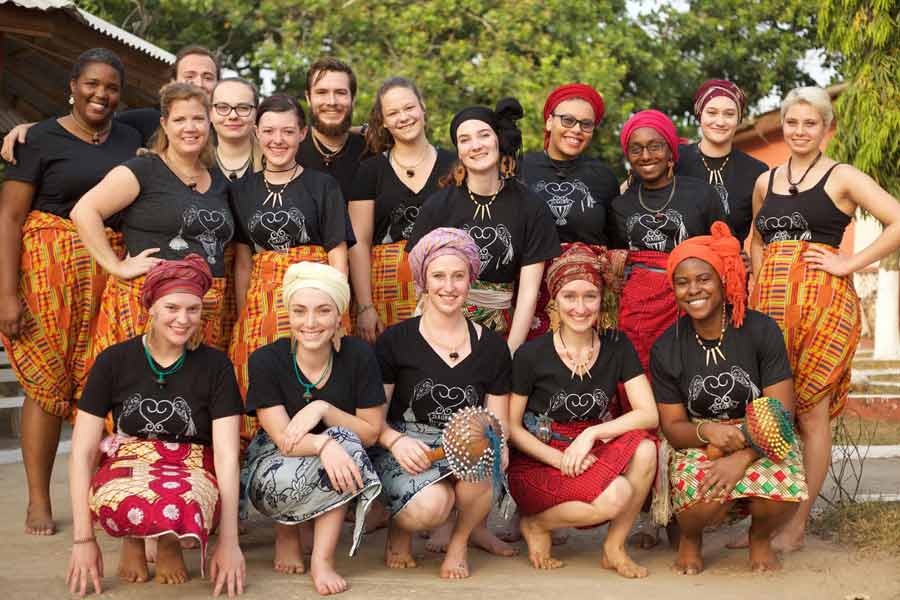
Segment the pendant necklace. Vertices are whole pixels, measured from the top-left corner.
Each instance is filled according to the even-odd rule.
[[[580,354],[585,357],[583,360],[577,360],[573,355],[571,350],[567,348],[561,330],[558,333],[562,346],[565,351],[566,357],[571,365],[571,379],[573,379],[577,374],[582,381],[585,375],[591,380],[590,366],[594,356],[594,335],[592,331],[591,336],[591,345],[586,356],[585,356],[583,348]]]
[[[165,387],[166,382],[165,378],[177,372],[184,364],[186,355],[186,351],[182,352],[179,358],[169,368],[165,369],[157,368],[156,363],[150,353],[149,346],[145,337],[143,344],[144,353],[150,368],[156,377],[155,381],[161,389]]]
[[[292,351],[291,358],[295,375],[298,382],[305,390],[302,396],[304,402],[309,403],[313,396],[312,390],[324,381],[330,372],[333,365],[333,352],[329,354],[328,362],[316,382],[312,383],[305,382],[298,366],[296,357]]]
[[[699,153],[704,167],[708,173],[708,183],[714,186],[724,186],[723,172],[729,161],[731,156],[730,153],[724,157],[724,160],[718,168],[714,169],[710,168],[710,167],[706,160],[707,157],[700,151]]]
[[[489,199],[486,203],[479,203],[475,196],[469,187],[467,186],[468,195],[476,207],[472,218],[483,220],[486,216],[489,221],[493,218],[490,211],[490,207],[493,203],[504,186],[504,182],[501,178],[500,184],[497,190]]]
[[[320,141],[319,141],[314,131],[310,133],[314,147],[320,155],[326,168],[330,168],[332,163],[343,151],[348,143],[346,141],[341,147],[336,150],[330,150]]]
[[[236,181],[239,177],[238,173],[244,173],[248,167],[252,157],[252,151],[245,161],[241,166],[236,169],[233,169],[226,167],[220,156],[218,149],[216,149],[215,155],[216,161],[221,171],[224,173],[228,172],[226,177],[231,181]]]
[[[270,187],[270,183],[263,172],[263,175],[264,184],[267,192],[267,196],[261,205],[266,206],[271,200],[271,207],[273,208],[282,206],[283,200],[283,194],[292,181],[298,176],[298,169],[299,165],[295,163],[295,164],[292,168],[294,172],[286,183],[283,184],[281,188],[274,191]]]
[[[104,128],[99,130],[93,130],[80,121],[73,111],[70,115],[77,128],[87,135],[91,136],[91,143],[98,146],[101,142],[101,137],[110,132],[112,125],[111,119]]]
[[[176,168],[173,161],[166,156],[163,160],[168,167],[192,192],[196,192],[198,187],[197,176],[182,173],[180,169]]]
[[[716,340],[715,345],[710,347],[705,344],[695,329],[694,334],[698,344],[705,352],[706,366],[709,366],[711,359],[714,365],[718,366],[718,357],[724,361],[727,359],[721,349],[725,334],[727,325],[727,318],[725,310],[725,305],[723,302],[722,321],[720,337]]]
[[[393,151],[389,151],[389,160],[392,164],[404,170],[407,177],[412,179],[415,175],[415,171],[423,162],[429,156],[432,146],[428,145],[420,158],[412,165],[406,165],[400,162],[395,156]]]
[[[820,151],[814,160],[804,172],[798,181],[792,181],[792,173],[791,171],[792,157],[789,158],[787,168],[787,177],[789,186],[788,190],[791,195],[797,195],[799,191],[798,187],[803,181],[812,168],[815,166],[822,156],[822,152]]]
[[[428,344],[435,346],[442,350],[450,350],[448,356],[452,362],[456,362],[460,358],[459,349],[465,342],[466,337],[468,337],[469,333],[467,329],[463,338],[458,342],[450,346],[445,346],[432,341],[430,340],[435,337],[430,334],[422,336]],[[423,330],[427,331],[427,328],[423,322],[422,327]]]
[[[676,190],[677,178],[673,176],[672,181],[672,187],[667,199],[661,207],[657,208],[651,208],[644,203],[642,195],[642,183],[638,185],[638,200],[641,207],[649,213],[654,215],[654,217],[658,219],[663,216],[663,212],[669,205],[673,199]]]

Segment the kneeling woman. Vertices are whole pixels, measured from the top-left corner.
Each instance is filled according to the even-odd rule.
[[[352,557],[358,547],[366,511],[382,488],[364,449],[377,441],[383,419],[384,392],[374,351],[360,338],[339,338],[338,329],[351,297],[346,275],[331,266],[304,261],[287,268],[282,285],[283,303],[287,307],[291,335],[257,349],[250,357],[247,409],[257,414],[261,428],[248,446],[242,480],[250,500],[258,511],[276,521],[275,571],[301,574],[304,570],[298,524],[313,520],[314,536],[310,572],[316,589],[322,596],[342,592],[348,588],[346,581],[334,571],[334,554],[349,501],[357,496],[355,526],[350,552]]]
[[[745,272],[740,256],[740,245],[721,221],[712,226],[712,235],[695,237],[679,245],[669,256],[667,271],[679,308],[687,314],[667,330],[652,347],[650,368],[662,429],[673,449],[668,467],[672,503],[681,529],[679,555],[674,567],[678,573],[692,575],[702,571],[702,535],[704,527],[722,522],[732,509],[750,513],[752,520],[750,531],[750,559],[752,569],[760,572],[779,568],[769,538],[792,514],[808,494],[801,456],[795,446],[781,463],[773,462],[746,445],[744,434],[735,424],[744,417],[748,403],[761,396],[777,398],[789,412],[794,408],[793,380],[782,335],[775,321],[762,313],[745,309]]]
[[[419,295],[423,297],[423,314],[388,328],[377,340],[376,346],[386,394],[390,399],[389,417],[379,439],[381,447],[372,451],[374,465],[385,486],[384,502],[392,517],[385,554],[386,565],[393,568],[416,567],[412,554],[412,533],[437,528],[450,518],[454,506],[458,512],[440,572],[443,578],[468,578],[467,547],[469,540],[490,549],[493,538],[481,524],[491,510],[491,482],[468,483],[454,478],[445,459],[432,463],[425,452],[440,445],[443,428],[456,411],[471,406],[487,406],[505,425],[509,387],[510,356],[505,341],[495,332],[467,320],[461,312],[471,285],[480,270],[479,247],[466,231],[441,227],[422,237],[410,253],[410,264]]]
[[[148,273],[141,288],[141,303],[152,319],[147,333],[112,346],[101,353],[91,369],[76,419],[70,463],[70,489],[73,509],[74,539],[68,577],[71,592],[84,594],[90,582],[99,593],[104,563],[92,528],[95,520],[111,536],[124,538],[118,572],[124,581],[143,582],[149,578],[143,538],[159,538],[155,580],[161,583],[182,583],[189,579],[178,539],[199,540],[204,564],[209,531],[217,527],[219,540],[210,567],[217,595],[227,583],[229,595],[242,591],[245,566],[238,542],[237,521],[239,486],[239,420],[243,408],[231,364],[224,353],[200,343],[202,299],[214,281],[205,260],[194,253],[183,260],[162,261]],[[102,442],[105,416],[112,411],[116,434]],[[100,468],[91,474],[99,458]]]
[[[510,458],[509,487],[521,514],[521,530],[529,549],[529,557],[534,568],[553,569],[564,563],[551,557],[551,529],[567,527],[592,527],[611,520],[603,551],[602,565],[628,578],[645,577],[648,571],[632,561],[625,551],[625,539],[647,495],[655,474],[656,448],[645,430],[655,428],[659,424],[650,386],[631,341],[622,332],[595,329],[600,313],[602,292],[611,269],[607,260],[585,244],[575,242],[549,266],[547,281],[551,298],[557,302],[559,327],[525,344],[516,354],[513,363],[513,391],[510,404],[511,438],[518,451]],[[624,414],[612,403],[618,383],[623,383],[633,408]]]

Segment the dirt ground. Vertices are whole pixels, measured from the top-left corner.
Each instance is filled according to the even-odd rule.
[[[786,556],[782,573],[757,577],[746,572],[747,552],[726,550],[723,543],[738,530],[721,530],[707,536],[705,551],[707,570],[697,577],[676,576],[668,570],[674,555],[668,548],[634,552],[635,559],[652,570],[648,579],[629,581],[599,568],[599,545],[605,529],[574,533],[567,545],[557,548],[557,556],[567,562],[565,568],[550,572],[533,571],[524,557],[498,558],[473,549],[470,555],[471,579],[451,582],[437,578],[441,556],[426,552],[423,543],[417,539],[416,554],[422,556],[419,568],[409,571],[386,570],[381,561],[385,535],[383,530],[366,537],[356,558],[346,557],[346,543],[339,548],[338,567],[353,587],[340,597],[348,600],[356,598],[396,600],[427,597],[431,600],[470,598],[516,599],[587,598],[594,600],[661,598],[668,600],[776,600],[780,599],[821,600],[900,600],[900,558],[865,555],[812,537],[805,551]],[[25,493],[24,471],[21,464],[0,465],[0,514],[7,516],[0,525],[0,600],[70,598],[63,581],[70,550],[71,524],[65,474],[65,459],[61,456],[54,474],[53,493],[60,533],[47,539],[22,534]],[[250,520],[250,532],[242,537],[248,572],[247,598],[296,599],[317,597],[308,576],[281,576],[271,570],[273,533],[263,520]],[[199,551],[188,551],[188,564],[195,579],[184,585],[122,584],[115,577],[118,543],[99,532],[106,565],[104,598],[129,600],[169,598],[194,599],[210,597],[209,583],[199,579]],[[893,483],[900,478],[893,464]]]

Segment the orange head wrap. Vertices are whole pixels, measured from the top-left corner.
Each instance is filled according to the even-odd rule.
[[[735,327],[742,326],[746,305],[746,273],[740,254],[742,244],[732,235],[728,225],[718,220],[711,227],[711,235],[692,237],[678,245],[668,256],[667,275],[671,286],[675,269],[684,259],[695,258],[705,261],[714,268],[722,280],[726,302],[732,304],[732,322]]]

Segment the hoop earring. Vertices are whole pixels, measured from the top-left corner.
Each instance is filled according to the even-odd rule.
[[[465,181],[467,172],[466,171],[465,166],[460,163],[458,163],[453,172],[453,178],[455,183],[457,187],[461,187]]]
[[[70,94],[68,99],[68,103],[70,106],[74,106],[75,102],[74,97]]]

